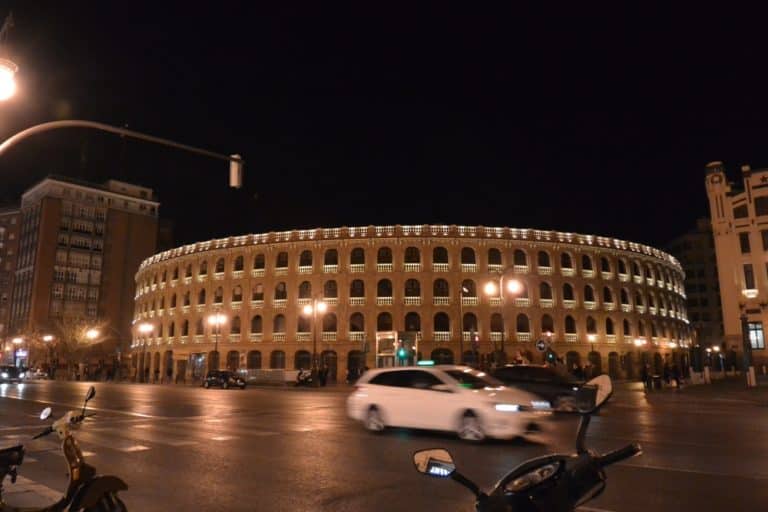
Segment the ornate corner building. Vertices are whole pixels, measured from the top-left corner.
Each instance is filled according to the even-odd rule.
[[[509,355],[519,352],[539,363],[535,342],[546,338],[555,352],[570,364],[588,362],[615,376],[636,376],[641,363],[660,365],[665,358],[680,360],[690,339],[681,266],[672,256],[649,246],[606,237],[525,229],[435,225],[399,225],[300,230],[241,236],[191,244],[154,255],[143,262],[137,272],[134,326],[145,325],[144,333],[134,330],[132,364],[140,370],[198,377],[212,360],[214,346],[222,356],[219,366],[244,369],[308,367],[314,349],[334,377],[346,368],[377,365],[375,354],[364,349],[373,346],[377,331],[418,331],[419,357],[444,362],[473,359],[472,338],[479,339],[478,351],[481,357],[502,349]],[[524,285],[515,295],[484,295],[488,281],[498,282],[501,275]],[[320,297],[329,307],[313,321],[301,309]],[[227,319],[220,329],[210,326],[207,317],[220,312]]]

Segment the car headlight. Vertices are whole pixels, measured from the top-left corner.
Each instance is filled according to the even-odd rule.
[[[24,378],[25,376],[25,372],[20,372],[19,375],[20,378]]]
[[[7,372],[3,372],[1,373],[0,374],[0,378],[8,378],[8,376],[9,376]]]
[[[526,490],[556,475],[562,464],[562,462],[554,462],[537,468],[513,480],[505,486],[505,491],[518,493]]]

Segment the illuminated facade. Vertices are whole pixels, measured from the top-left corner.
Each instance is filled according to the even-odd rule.
[[[211,361],[217,336],[221,367],[246,369],[307,367],[315,349],[313,320],[301,311],[320,297],[329,307],[317,317],[316,353],[340,378],[348,367],[376,365],[374,346],[377,331],[418,331],[420,357],[441,362],[482,359],[503,348],[510,357],[520,352],[536,362],[543,361],[535,346],[538,339],[550,340],[550,347],[570,364],[590,362],[615,376],[634,376],[640,361],[661,365],[665,357],[677,358],[690,341],[682,269],[674,257],[648,246],[605,237],[525,229],[430,225],[398,225],[302,230],[241,236],[190,244],[146,258],[136,275],[135,324],[151,331],[147,334],[133,333],[133,365],[164,375],[172,364],[174,374],[195,377],[205,370],[200,361]],[[500,296],[497,287],[485,294],[489,282],[498,283],[500,278],[518,280],[523,286],[517,293]],[[218,334],[207,320],[212,313],[222,313],[227,319]],[[473,354],[472,338],[480,340]]]

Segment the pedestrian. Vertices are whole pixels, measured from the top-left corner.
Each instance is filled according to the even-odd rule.
[[[154,381],[155,383],[159,383],[160,381],[160,371],[159,367],[155,369]]]
[[[666,384],[668,385],[670,384],[671,376],[671,369],[669,363],[665,362],[663,368],[663,377]]]
[[[145,367],[144,372],[144,381],[147,382],[149,381],[150,370],[149,367]]]
[[[645,390],[648,391],[650,390],[650,378],[648,370],[648,365],[646,364],[642,366],[641,371],[641,378]]]
[[[166,371],[167,380],[168,384],[171,384],[172,382],[173,370],[171,366],[169,366]]]

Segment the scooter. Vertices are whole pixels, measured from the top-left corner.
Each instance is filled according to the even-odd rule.
[[[77,442],[72,434],[72,430],[78,428],[90,414],[86,414],[87,403],[95,397],[95,389],[92,385],[87,392],[82,411],[69,411],[50,426],[31,439],[37,439],[55,432],[62,442],[61,446],[68,465],[69,482],[65,493],[59,501],[45,507],[35,508],[18,508],[5,503],[2,498],[2,484],[8,475],[12,483],[16,483],[18,466],[22,464],[25,452],[23,445],[0,449],[0,512],[61,512],[65,511],[102,512],[124,512],[128,509],[117,495],[119,491],[127,490],[127,485],[117,476],[98,476],[94,467],[87,464]],[[48,407],[41,412],[40,419],[45,420],[50,416],[52,408]]]
[[[297,375],[297,379],[295,385],[298,386],[312,386],[313,382],[311,370],[299,370]]]
[[[419,473],[438,478],[450,478],[468,488],[476,496],[476,510],[480,512],[570,512],[599,496],[605,489],[607,479],[604,468],[612,464],[640,454],[642,448],[636,443],[602,455],[585,447],[585,439],[591,417],[612,395],[612,386],[609,376],[600,376],[590,382],[592,398],[589,402],[592,406],[578,411],[581,415],[577,434],[575,454],[555,454],[535,458],[521,464],[500,480],[488,494],[482,492],[478,485],[457,471],[451,454],[445,449],[420,450],[414,453],[413,461]]]

